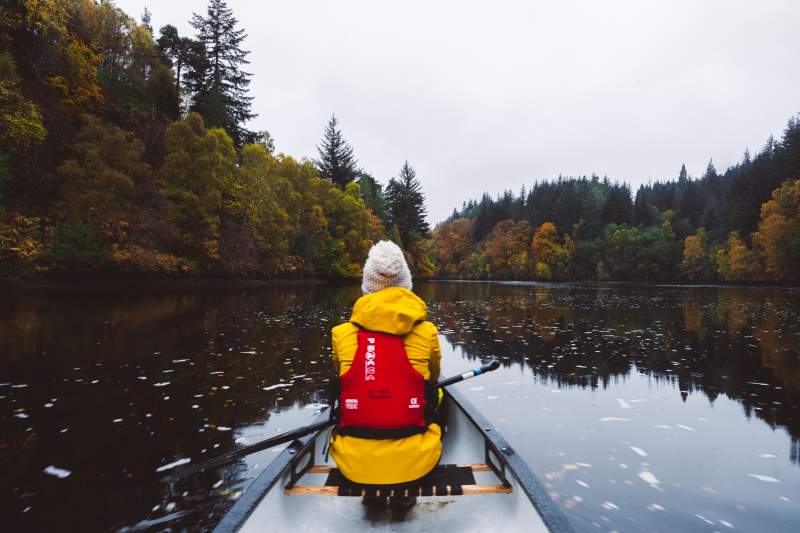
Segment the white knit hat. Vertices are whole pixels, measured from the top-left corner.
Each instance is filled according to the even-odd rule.
[[[412,277],[401,248],[393,242],[384,240],[377,243],[370,249],[363,270],[362,290],[364,294],[371,293],[390,287],[402,287],[410,290],[412,286]]]

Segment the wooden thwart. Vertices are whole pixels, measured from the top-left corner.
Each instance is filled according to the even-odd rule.
[[[327,474],[336,468],[334,466],[324,465],[313,465],[308,471],[309,474]],[[492,469],[486,464],[459,464],[455,466],[469,468],[474,472],[488,472]]]
[[[511,487],[503,484],[492,484],[480,485],[475,483],[473,472],[491,472],[492,468],[486,464],[459,464],[455,465],[439,465],[429,475],[414,483],[396,486],[375,486],[354,484],[343,478],[341,474],[335,467],[327,465],[313,465],[306,472],[310,474],[327,474],[328,478],[323,486],[291,486],[284,489],[286,495],[356,496],[450,496],[512,493]]]
[[[295,486],[284,490],[285,495],[293,496],[300,495],[334,496],[338,496],[339,491],[339,487],[335,486]],[[512,488],[501,484],[490,484],[488,485],[461,485],[463,495],[505,494],[512,493]],[[387,491],[386,496],[415,495],[413,490],[398,490],[396,491]],[[449,496],[449,490],[447,494],[433,494],[436,496]]]

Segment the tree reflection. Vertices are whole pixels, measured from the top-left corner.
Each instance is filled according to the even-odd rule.
[[[703,392],[712,403],[721,394],[740,402],[747,416],[757,416],[774,428],[785,427],[794,440],[792,457],[797,458],[796,439],[800,437],[800,419],[796,416],[800,398],[800,352],[797,341],[800,330],[800,315],[796,292],[784,290],[707,287],[675,287],[612,285],[570,285],[442,283],[426,286],[422,295],[434,304],[433,317],[448,341],[472,358],[498,356],[508,365],[527,366],[539,377],[559,386],[606,387],[611,381],[623,380],[633,371],[643,372],[657,381],[672,383],[684,399],[693,392]]]

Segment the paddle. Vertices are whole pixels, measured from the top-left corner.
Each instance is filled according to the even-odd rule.
[[[331,418],[324,420],[280,434],[260,442],[235,450],[228,452],[204,462],[184,468],[176,472],[167,473],[160,476],[159,481],[174,482],[196,473],[227,464],[241,457],[297,439],[308,434],[325,428],[334,424],[336,420]],[[443,380],[435,384],[435,388],[442,388],[480,375],[497,369],[500,365],[499,361],[494,358],[490,363],[462,374]]]

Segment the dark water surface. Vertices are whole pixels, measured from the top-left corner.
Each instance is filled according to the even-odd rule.
[[[501,371],[458,385],[529,462],[578,531],[796,532],[800,525],[800,290],[786,289],[710,287],[456,283],[422,283],[416,290],[429,303],[432,320],[440,327],[445,373],[452,374],[476,365],[478,360],[494,355],[503,361]],[[328,330],[347,316],[359,289],[351,286],[156,292],[25,292],[0,295],[0,505],[5,530],[96,531],[211,527],[278,451],[269,449],[231,466],[196,477],[170,489],[155,482],[156,469],[187,458],[195,462],[312,421],[324,402],[330,360]]]

